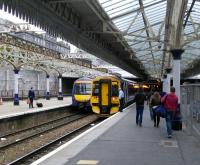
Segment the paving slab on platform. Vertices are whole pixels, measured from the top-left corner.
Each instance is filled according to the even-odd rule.
[[[59,100],[56,98],[52,98],[49,100],[44,99],[40,99],[34,100],[34,108],[29,108],[29,106],[26,101],[28,100],[20,100],[20,105],[15,106],[14,107],[13,102],[9,101],[7,102],[3,102],[3,105],[0,105],[0,119],[1,119],[14,116],[26,114],[24,113],[31,113],[46,110],[55,109],[53,108],[63,107],[71,105],[72,101],[71,96],[67,96],[69,97],[64,97],[63,100]],[[43,107],[39,108],[36,105],[37,101],[38,102],[43,104]]]

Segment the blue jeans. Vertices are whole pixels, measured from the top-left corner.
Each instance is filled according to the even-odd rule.
[[[136,106],[136,124],[137,124],[141,125],[142,123],[143,115],[144,105],[140,105]]]
[[[119,107],[120,112],[123,112],[124,104],[124,98],[120,99],[120,109]]]
[[[153,111],[151,107],[149,107],[150,115],[150,119],[153,120]]]
[[[172,111],[167,111],[166,114],[166,121],[167,133],[168,135],[172,135],[172,122],[174,118],[174,114],[176,114]]]

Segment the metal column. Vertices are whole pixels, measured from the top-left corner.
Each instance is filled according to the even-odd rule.
[[[46,84],[47,82],[46,87],[47,87],[46,90],[46,100],[50,100],[50,90],[49,77],[51,76],[47,75],[46,76]]]
[[[172,69],[171,68],[167,68],[166,71],[167,75],[166,84],[166,93],[169,93],[170,91],[170,86],[171,78],[171,74],[170,74]]]
[[[14,74],[15,72],[14,77],[14,105],[19,105],[19,93],[18,95],[19,91],[18,86],[19,82],[18,81],[19,76],[18,72],[19,74],[19,69],[14,69]]]
[[[62,75],[60,75],[58,76],[59,84],[59,89],[58,96],[58,100],[63,100],[62,89]]]
[[[162,91],[165,92],[167,91],[167,76],[166,73],[163,77],[162,82]]]
[[[171,50],[171,52],[173,56],[173,86],[174,86],[176,90],[176,95],[178,96],[179,104],[180,102],[180,66],[181,54],[185,51],[181,49],[173,49],[175,50]]]

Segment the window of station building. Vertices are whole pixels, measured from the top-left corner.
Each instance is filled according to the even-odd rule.
[[[91,90],[91,84],[89,83],[77,83],[75,86],[75,94],[80,94],[85,95],[83,94],[87,95],[90,94]]]

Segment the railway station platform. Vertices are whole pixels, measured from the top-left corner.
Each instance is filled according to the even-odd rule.
[[[167,139],[165,124],[165,120],[161,118],[160,128],[153,127],[153,123],[150,119],[149,111],[147,106],[145,106],[143,125],[142,127],[137,126],[135,120],[136,110],[134,104],[126,108],[127,109],[122,113],[118,113],[107,119],[75,138],[61,146],[55,150],[34,162],[32,165],[77,165],[75,164],[84,165],[153,165],[200,165],[200,148],[199,141],[188,133],[185,128],[181,131],[174,131],[171,139]]]
[[[20,105],[16,106],[14,106],[12,101],[4,101],[2,106],[1,104],[0,107],[0,119],[17,116],[20,115],[37,112],[41,111],[48,110],[56,108],[63,107],[71,105],[72,101],[71,96],[66,96],[68,97],[63,97],[63,100],[59,100],[56,98],[52,98],[49,100],[44,99],[40,99],[34,100],[33,104],[34,108],[29,108],[29,105],[27,104],[27,100],[20,100]],[[39,108],[36,105],[37,102],[43,104],[43,107]]]

